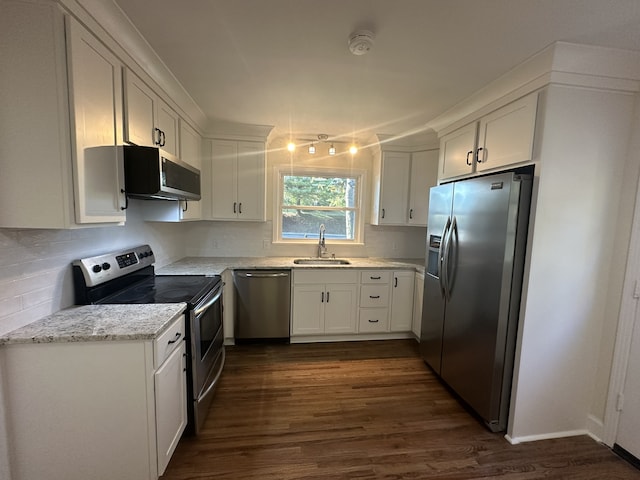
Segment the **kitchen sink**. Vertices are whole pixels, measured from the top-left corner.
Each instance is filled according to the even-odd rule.
[[[349,265],[351,262],[345,259],[327,258],[300,258],[293,261],[294,264],[303,265]]]

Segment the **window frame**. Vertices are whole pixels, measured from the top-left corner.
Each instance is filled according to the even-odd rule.
[[[355,228],[353,240],[339,239],[329,239],[330,244],[353,245],[364,245],[364,220],[365,214],[364,209],[366,177],[366,170],[329,167],[317,167],[282,165],[275,165],[273,173],[274,177],[273,216],[273,243],[282,244],[317,244],[318,238],[302,239],[282,238],[282,217],[284,176],[313,176],[329,178],[333,177],[356,178],[356,192],[355,199],[356,207],[348,210],[355,211]],[[340,207],[331,207],[329,208],[320,208],[317,210],[347,210]]]

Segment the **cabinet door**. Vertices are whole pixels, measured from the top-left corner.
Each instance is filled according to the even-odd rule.
[[[312,335],[324,333],[325,298],[325,289],[323,284],[304,284],[300,285],[294,285],[293,292],[292,323],[292,335]]]
[[[494,112],[482,118],[480,122],[476,171],[485,171],[518,163],[532,160],[533,144],[537,106],[537,93],[533,93]]]
[[[67,17],[67,40],[72,132],[76,140],[72,143],[76,223],[89,223],[121,222],[125,220],[124,203],[124,175],[122,153],[118,147],[122,142],[122,66],[116,57],[90,33],[75,21]]]
[[[395,271],[392,286],[391,310],[390,331],[411,331],[413,319],[414,295],[414,284],[415,272],[411,271]]]
[[[405,225],[407,221],[408,211],[409,186],[410,164],[411,159],[409,153],[403,152],[383,152],[381,185],[380,192],[380,206],[378,216],[378,223],[389,225]]]
[[[179,153],[179,116],[163,101],[157,98],[156,103],[155,117],[156,119],[156,127],[160,130],[161,136],[160,148],[177,157]]]
[[[440,152],[439,171],[441,178],[449,178],[469,174],[473,172],[477,127],[477,121],[442,137],[440,144]]]
[[[237,142],[233,141],[217,140],[212,140],[212,161],[211,178],[212,192],[211,197],[212,219],[235,219],[237,215],[237,156],[238,152],[237,147]]]
[[[179,143],[180,149],[180,159],[190,165],[202,170],[201,146],[201,138],[197,132],[185,122],[180,120],[180,139]],[[202,218],[202,200],[198,201],[180,201],[181,220],[198,220]],[[201,185],[202,183],[202,171],[201,172]],[[201,191],[205,190],[201,188]]]
[[[242,220],[265,221],[265,185],[266,181],[265,166],[265,157],[263,144],[255,142],[238,142],[237,185],[238,219]]]
[[[413,320],[412,331],[418,340],[420,339],[421,331],[421,324],[423,301],[424,275],[416,273],[414,282],[414,299]]]
[[[156,146],[159,138],[159,133],[155,128],[154,115],[156,95],[145,83],[129,70],[125,69],[124,111],[125,115],[124,120],[124,141],[131,144],[142,146]]]
[[[429,202],[429,189],[437,184],[438,162],[438,150],[424,151],[412,153],[410,180],[408,224],[415,226],[426,226],[427,222]]]
[[[185,343],[181,341],[181,346],[174,351],[154,374],[155,384],[155,396],[157,441],[158,475],[163,474],[170,459],[186,426],[187,420],[187,407]]]
[[[325,310],[324,331],[327,334],[350,333],[356,333],[357,284],[330,284],[326,286]]]

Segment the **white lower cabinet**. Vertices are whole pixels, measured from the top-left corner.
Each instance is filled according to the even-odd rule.
[[[4,392],[7,409],[7,426],[11,434],[10,452],[12,480],[46,479],[51,480],[156,480],[163,472],[186,425],[186,372],[184,316],[182,314],[156,340],[104,341],[6,345],[0,348],[0,361],[5,384],[11,387]]]
[[[391,306],[390,331],[395,332],[407,332],[411,331],[413,322],[414,290],[414,283],[415,271],[395,271],[393,274],[393,279],[391,287]]]
[[[421,331],[421,325],[423,304],[424,274],[417,272],[415,273],[414,294],[413,319],[412,326],[412,331],[416,338],[416,339],[420,339]]]
[[[356,320],[358,283],[357,270],[304,270],[300,269],[293,272],[293,298],[291,336],[349,334],[356,332]]]

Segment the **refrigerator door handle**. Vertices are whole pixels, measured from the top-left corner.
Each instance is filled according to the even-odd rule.
[[[449,301],[451,297],[451,293],[452,279],[449,278],[449,265],[451,253],[451,248],[454,232],[457,231],[457,221],[456,217],[453,217],[453,221],[450,223],[449,234],[446,240],[442,262],[443,262],[442,269],[441,277],[444,276],[444,287],[445,297],[446,301]]]
[[[454,284],[457,271],[457,259],[458,235],[457,218],[454,216],[450,232],[447,247],[446,259],[447,281],[447,300],[450,300],[452,289]],[[451,273],[449,267],[450,261],[452,266]]]
[[[438,278],[442,297],[446,299],[446,271],[444,267],[445,261],[444,257],[446,250],[447,238],[447,234],[451,226],[451,218],[448,216],[446,224],[443,230],[439,247],[438,256],[439,268],[438,272],[439,272]]]

